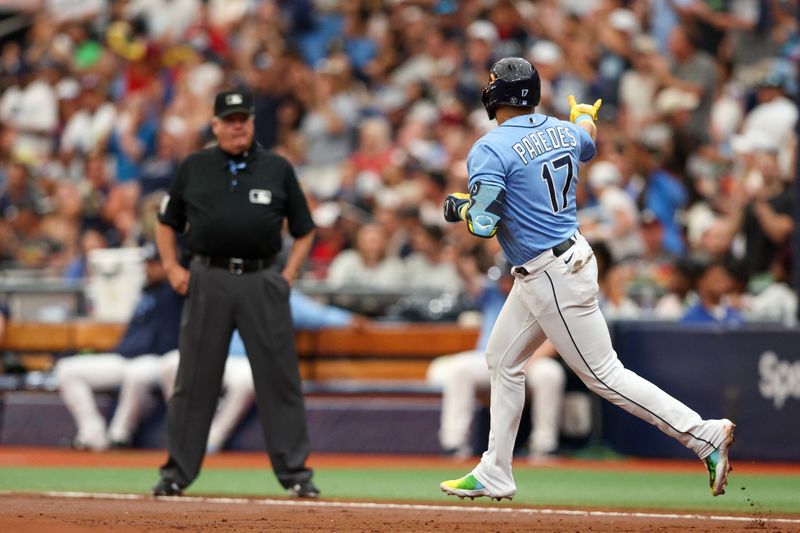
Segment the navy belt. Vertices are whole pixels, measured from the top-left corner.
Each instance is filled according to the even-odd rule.
[[[562,255],[574,245],[576,241],[572,236],[566,240],[553,247],[551,250],[555,257],[558,257]],[[520,266],[514,268],[514,272],[519,274],[523,276],[528,276],[529,272],[524,267]]]
[[[200,254],[195,254],[194,259],[203,265],[225,269],[234,274],[240,274],[248,272],[253,272],[263,270],[271,267],[274,262],[274,258],[259,258],[255,259],[233,258],[213,256],[209,256]]]

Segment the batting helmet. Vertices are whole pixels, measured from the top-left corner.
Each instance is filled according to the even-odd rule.
[[[482,101],[490,120],[495,118],[496,109],[500,104],[514,107],[534,107],[540,103],[541,84],[539,75],[535,68],[527,60],[517,57],[508,57],[498,61],[491,67],[489,83],[483,89]]]

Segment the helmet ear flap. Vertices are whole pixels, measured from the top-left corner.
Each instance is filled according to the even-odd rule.
[[[489,120],[495,120],[495,115],[496,103],[492,101],[492,96],[493,84],[491,83],[484,88],[482,95],[482,102],[485,109],[487,113]]]

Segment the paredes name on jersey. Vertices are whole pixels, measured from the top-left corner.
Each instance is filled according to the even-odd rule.
[[[530,161],[539,156],[559,148],[573,147],[577,147],[577,140],[571,131],[563,126],[555,126],[533,131],[527,135],[523,137],[516,143],[512,145],[513,150],[517,153],[524,164],[527,165]]]

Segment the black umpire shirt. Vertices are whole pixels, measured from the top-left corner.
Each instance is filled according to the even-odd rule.
[[[239,156],[231,156],[216,146],[190,154],[179,167],[176,177],[159,213],[159,220],[179,232],[185,231],[187,246],[192,253],[217,257],[252,259],[276,257],[281,248],[281,230],[284,217],[288,220],[289,233],[296,238],[304,236],[315,227],[293,168],[287,160],[254,144],[250,150]]]

